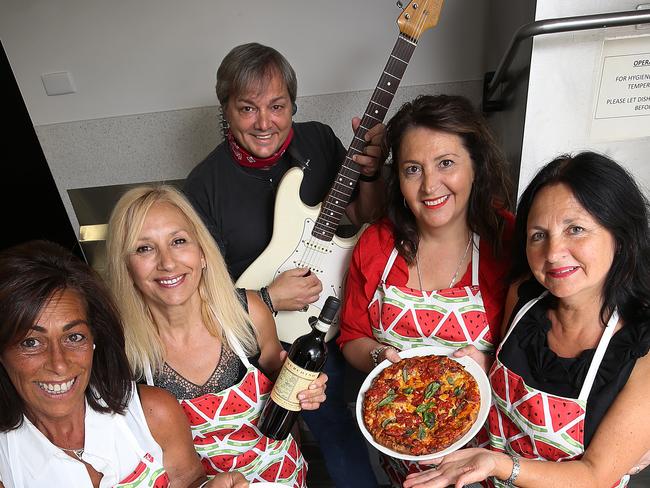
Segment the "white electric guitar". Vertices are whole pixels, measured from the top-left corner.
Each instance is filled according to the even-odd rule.
[[[342,297],[344,282],[352,250],[361,232],[350,238],[340,238],[334,234],[343,216],[359,177],[359,166],[352,160],[352,156],[363,152],[367,130],[383,121],[410,60],[421,34],[438,23],[443,0],[412,0],[404,9],[397,20],[400,33],[347,152],[345,159],[326,198],[320,205],[309,207],[302,203],[299,196],[303,173],[301,168],[291,168],[283,178],[277,192],[274,210],[274,227],[271,241],[267,247],[237,280],[236,286],[250,289],[258,289],[269,284],[282,272],[299,267],[309,268],[322,282],[323,290],[319,300],[311,304],[306,311],[279,312],[275,319],[280,340],[291,343],[298,337],[310,331],[307,317],[318,316],[328,296]],[[338,327],[334,323],[327,335],[328,340],[335,335]]]

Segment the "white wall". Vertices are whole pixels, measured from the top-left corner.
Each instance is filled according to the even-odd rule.
[[[234,45],[255,40],[272,46],[284,53],[299,74],[299,96],[357,91],[374,88],[398,33],[395,21],[400,13],[393,0],[249,0],[244,2],[215,0],[5,0],[0,0],[0,35],[34,125],[39,125],[214,105],[216,101],[213,86],[217,64]],[[488,5],[488,0],[446,0],[438,27],[424,33],[402,86],[482,79],[484,19]],[[41,83],[41,73],[70,71],[77,86],[78,93],[47,97]]]
[[[650,34],[650,29],[637,29],[631,26],[537,36],[534,41],[531,66],[519,188],[521,193],[538,168],[561,153],[590,149],[606,154],[627,167],[646,190],[650,189],[650,132],[646,137],[605,142],[592,141],[590,134],[596,83],[598,76],[604,38],[645,35]],[[632,10],[645,1],[631,0],[537,0],[536,20]]]

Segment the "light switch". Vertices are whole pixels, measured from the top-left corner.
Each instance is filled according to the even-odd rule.
[[[48,96],[60,95],[72,93],[76,93],[76,88],[74,82],[70,73],[66,71],[62,72],[46,73],[41,76],[45,90]]]

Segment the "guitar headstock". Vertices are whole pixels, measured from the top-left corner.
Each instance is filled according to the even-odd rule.
[[[411,0],[403,10],[402,14],[398,17],[397,22],[401,33],[417,41],[424,31],[437,25],[443,4],[443,0]]]

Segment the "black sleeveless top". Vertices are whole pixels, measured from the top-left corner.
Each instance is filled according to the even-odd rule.
[[[548,346],[547,334],[552,324],[545,314],[554,301],[554,297],[547,295],[533,306],[519,322],[506,341],[502,344],[499,359],[506,367],[523,378],[529,386],[550,394],[577,399],[596,349],[586,349],[577,358],[563,358],[556,355]],[[637,359],[646,355],[650,348],[650,321],[639,324],[626,324],[613,335],[604,356],[588,398],[585,420],[585,434],[584,441],[587,446],[608,409],[625,385],[633,369]],[[510,318],[510,323],[518,311],[529,301],[539,296],[545,289],[535,280],[530,280],[521,284],[518,291],[519,300]]]

